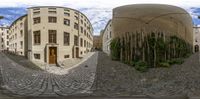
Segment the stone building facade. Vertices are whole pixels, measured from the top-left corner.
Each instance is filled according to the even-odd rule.
[[[118,7],[113,9],[112,23],[111,27],[112,33],[112,39],[110,44],[105,42],[103,39],[104,52],[110,54],[113,59],[122,61],[126,63],[133,63],[136,61],[142,61],[146,62],[150,66],[154,67],[160,63],[165,61],[170,60],[175,58],[184,57],[193,52],[193,28],[192,19],[188,12],[181,8],[175,6],[158,4],[135,4],[133,5],[127,5]],[[111,52],[106,51],[106,46],[110,46]],[[104,39],[106,38],[106,34],[103,38]]]
[[[9,48],[9,35],[8,37],[9,28],[6,26],[0,26],[0,51],[7,51]]]
[[[110,52],[110,43],[112,39],[113,34],[111,33],[113,33],[112,30],[112,22],[113,21],[109,20],[106,26],[105,27],[105,28],[102,32],[102,48],[103,52],[107,53],[109,56]]]
[[[50,6],[41,6],[39,7],[34,7],[28,8],[28,10],[27,15],[21,17],[13,23],[10,27],[10,37],[11,41],[10,46],[12,46],[10,50],[12,52],[14,52],[19,55],[27,56],[29,60],[50,64],[57,64],[57,62],[59,62],[69,58],[77,58],[81,57],[90,51],[93,45],[93,29],[91,24],[88,18],[82,13],[77,10],[69,8],[64,7]],[[12,31],[15,30],[16,27],[16,31]],[[23,35],[20,34],[23,33]],[[20,46],[23,45],[23,47]]]
[[[9,29],[9,51],[18,55],[25,56],[27,56],[27,48],[28,46],[27,47],[28,42],[27,44],[28,41],[27,36],[28,32],[27,19],[27,15],[23,15],[25,16],[22,16],[14,21],[10,26]]]
[[[93,48],[97,50],[101,50],[102,48],[102,40],[101,35],[97,35],[93,36]]]
[[[199,52],[200,40],[200,26],[194,26],[193,29],[194,39],[194,43],[193,52]]]

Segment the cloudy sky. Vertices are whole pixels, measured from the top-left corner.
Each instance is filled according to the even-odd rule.
[[[93,24],[95,35],[98,35],[100,31],[100,30],[104,28],[108,20],[111,19],[112,15],[112,9],[115,7],[130,4],[152,3],[163,4],[168,4],[178,6],[185,9],[186,10],[190,13],[194,20],[195,24],[200,24],[200,20],[197,19],[197,15],[200,15],[200,0],[1,0],[0,3],[0,15],[6,16],[5,17],[5,19],[1,20],[0,23],[2,25],[8,25],[12,23],[15,19],[23,15],[24,14],[26,14],[26,9],[27,7],[38,6],[63,6],[72,8],[77,9],[84,13],[90,19],[92,24]]]

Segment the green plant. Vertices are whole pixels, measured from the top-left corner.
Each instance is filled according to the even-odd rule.
[[[152,31],[146,35],[141,35],[143,34],[137,31],[134,33],[126,33],[118,38],[114,38],[111,42],[110,46],[111,52],[111,58],[114,60],[119,60],[124,63],[132,66],[136,66],[137,70],[142,70],[147,67],[149,68],[153,67],[169,67],[169,65],[176,64],[181,64],[183,63],[183,59],[176,59],[179,58],[185,58],[192,54],[192,45],[187,42],[183,39],[175,35],[164,35],[164,33],[158,32],[154,32]],[[138,61],[145,61],[148,66],[141,66],[137,64],[141,63]],[[173,34],[178,34],[176,33],[170,33]]]
[[[129,61],[126,60],[122,62],[125,64],[130,64]]]
[[[131,66],[135,66],[136,62],[137,61],[131,61],[130,64]]]
[[[117,39],[113,39],[110,44],[111,54],[112,61],[113,60],[120,60],[120,48],[121,50],[120,45],[120,40],[116,38]]]
[[[157,66],[162,67],[170,67],[170,64],[167,62],[161,62],[157,64],[159,65]]]
[[[177,64],[181,64],[185,61],[181,58],[174,58],[176,59],[172,59],[167,61],[170,65]]]
[[[147,63],[143,61],[139,61],[135,63],[135,69],[141,72],[146,72],[148,69]]]

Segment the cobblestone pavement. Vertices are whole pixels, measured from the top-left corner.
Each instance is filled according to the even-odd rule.
[[[137,71],[132,67],[116,61],[112,61],[107,55],[101,52],[93,54],[87,61],[85,61],[78,66],[70,70],[68,74],[62,75],[58,75],[50,73],[43,71],[34,70],[26,68],[14,62],[10,59],[6,57],[3,53],[0,53],[0,67],[1,73],[0,78],[2,78],[1,85],[5,89],[6,89],[4,93],[13,94],[17,96],[23,96],[17,99],[67,99],[117,99],[188,99],[182,97],[189,96],[189,99],[200,99],[199,94],[200,96],[200,70],[199,59],[198,54],[195,54],[190,57],[181,65],[175,65],[170,68],[157,68],[151,69],[145,73],[141,73]],[[179,95],[178,97],[172,98],[165,98],[173,95]],[[165,97],[158,97],[162,95],[169,95]],[[66,97],[60,97],[64,95]],[[46,98],[40,98],[44,96]],[[1,93],[0,98],[2,98]]]
[[[69,73],[69,69],[70,70],[78,66],[84,62],[88,60],[88,58],[89,58],[94,54],[96,53],[94,52],[88,52],[90,53],[86,54],[87,55],[80,59],[68,59],[62,62],[61,61],[59,66],[52,65],[54,66],[49,65],[45,66],[42,66],[42,69],[45,70],[50,73],[61,75]]]
[[[58,75],[50,73],[44,71],[32,70],[24,67],[20,65],[8,58],[5,54],[1,53],[0,54],[0,63],[1,75],[3,80],[1,84],[4,89],[6,89],[13,94],[17,95],[18,96],[37,96],[41,97],[50,96],[65,96],[83,94],[88,94],[92,92],[91,87],[93,83],[95,77],[96,67],[97,63],[98,53],[96,53],[93,55],[86,61],[82,63],[78,66],[70,70],[68,74],[62,75]]]
[[[190,57],[181,65],[173,65],[172,67],[168,68],[157,68],[151,69],[147,72],[145,73],[141,73],[137,71],[132,67],[122,63],[121,62],[113,61],[105,54],[100,52],[99,55],[97,68],[97,72],[95,80],[95,83],[93,87],[95,89],[93,94],[99,96],[121,96],[142,95],[170,95],[168,96],[175,95],[186,95],[191,97],[196,96],[200,99],[199,94],[200,96],[200,72],[199,57],[198,53],[195,54]]]
[[[17,55],[5,52],[5,55],[9,58],[13,60],[15,62],[21,65],[22,66],[26,67],[27,68],[35,70],[39,70],[42,71],[42,69],[26,58],[22,56]]]

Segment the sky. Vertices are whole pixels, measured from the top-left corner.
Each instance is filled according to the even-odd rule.
[[[77,8],[84,7],[89,7],[107,8],[111,8],[123,5],[130,4],[147,3],[154,3],[165,4],[176,5],[186,7],[191,7],[189,6],[198,7],[200,6],[200,0],[1,0],[0,2],[0,6],[3,7],[15,7],[28,6],[26,5],[30,6],[43,5],[43,6],[47,5],[62,6],[69,6]]]
[[[200,0],[1,0],[0,3],[0,15],[6,16],[5,17],[5,19],[1,20],[0,23],[2,25],[10,25],[14,20],[23,15],[26,14],[26,8],[36,6],[61,6],[68,7],[79,10],[80,11],[84,13],[90,20],[93,26],[95,35],[98,35],[101,30],[104,29],[105,26],[108,21],[108,20],[112,18],[112,9],[119,6],[130,4],[144,4],[142,3],[149,4],[167,4],[181,7],[188,11],[191,15],[195,24],[199,25],[200,24],[200,20],[198,18],[197,20],[197,15],[200,15]]]

